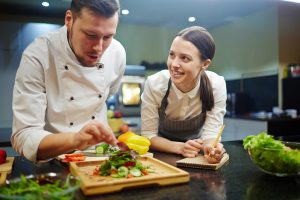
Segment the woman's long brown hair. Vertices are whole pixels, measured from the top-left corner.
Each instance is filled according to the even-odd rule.
[[[201,74],[200,92],[200,98],[202,102],[202,109],[206,111],[211,111],[214,106],[214,99],[212,87],[210,82],[204,70]]]

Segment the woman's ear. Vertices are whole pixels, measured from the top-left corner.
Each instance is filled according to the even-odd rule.
[[[206,59],[203,63],[202,70],[206,70],[209,66],[211,62],[211,60],[210,59]]]

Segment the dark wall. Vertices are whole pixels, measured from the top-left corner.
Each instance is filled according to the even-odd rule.
[[[297,78],[287,78],[282,80],[283,102],[283,109],[297,109],[298,113],[300,113],[300,88],[299,90],[300,84],[300,77],[295,77]]]
[[[271,112],[273,107],[278,105],[278,75],[271,75],[267,76],[251,78],[246,78],[242,79],[230,80],[226,81],[227,87],[227,93],[237,93],[237,101],[243,105],[238,105],[246,108],[242,109],[251,112],[255,112],[262,111]]]

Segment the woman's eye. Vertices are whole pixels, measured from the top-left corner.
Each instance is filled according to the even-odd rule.
[[[182,60],[185,62],[191,61],[190,60],[188,57],[184,56],[183,55]]]
[[[174,53],[172,52],[170,52],[169,55],[169,57],[174,57]]]

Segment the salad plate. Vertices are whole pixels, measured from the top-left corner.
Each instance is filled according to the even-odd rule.
[[[91,195],[108,193],[120,191],[124,189],[133,188],[140,187],[138,186],[156,185],[163,186],[189,182],[189,173],[183,170],[166,163],[154,158],[145,156],[146,157],[138,157],[137,161],[141,162],[143,166],[146,166],[151,169],[152,172],[146,175],[138,177],[128,178],[115,178],[111,176],[106,176],[94,175],[94,169],[104,164],[105,160],[100,161],[74,162],[70,163],[70,170],[73,175],[78,176],[81,181],[81,189],[85,195]]]

